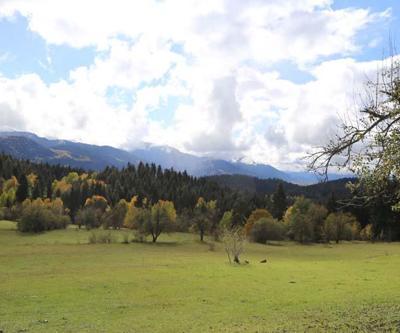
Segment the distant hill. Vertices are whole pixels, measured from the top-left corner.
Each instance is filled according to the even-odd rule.
[[[108,146],[99,146],[73,142],[64,140],[51,140],[39,137],[33,134],[24,132],[2,132],[0,135],[0,151],[17,158],[28,159],[35,162],[44,162],[94,170],[102,170],[108,165],[120,167],[126,166],[129,163],[135,164],[140,161],[133,155],[128,152]]]
[[[317,183],[318,179],[313,173],[303,172],[282,171],[267,164],[245,163],[238,161],[231,161],[201,157],[185,153],[170,147],[145,144],[140,148],[128,151],[107,146],[99,146],[63,140],[54,140],[43,138],[28,132],[0,132],[0,151],[18,158],[31,160],[35,162],[44,162],[100,171],[107,166],[115,166],[119,168],[126,166],[128,163],[137,164],[141,161],[145,163],[153,163],[165,169],[173,169],[179,171],[185,171],[189,174],[197,177],[219,175],[241,175],[263,179],[280,179],[288,182],[300,184],[310,184]],[[332,174],[329,179],[335,179],[343,177],[343,175]]]
[[[286,194],[292,196],[298,196],[303,195],[317,201],[326,201],[334,191],[336,198],[346,198],[350,196],[350,191],[346,188],[346,184],[355,180],[354,178],[346,178],[304,186],[291,183],[278,179],[262,179],[240,175],[218,175],[216,176],[206,177],[221,186],[226,186],[231,189],[243,191],[264,196],[265,195],[269,195],[274,193],[279,183],[282,183]]]

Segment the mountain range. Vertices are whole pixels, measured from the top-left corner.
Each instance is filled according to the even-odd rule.
[[[145,144],[140,148],[128,151],[108,146],[100,146],[64,140],[43,138],[28,132],[6,131],[8,132],[0,132],[0,151],[20,159],[28,159],[35,162],[42,162],[52,164],[70,165],[70,166],[93,170],[101,170],[108,166],[114,166],[120,168],[130,163],[137,164],[141,161],[145,163],[154,163],[164,168],[172,168],[178,171],[185,171],[189,174],[198,177],[220,175],[241,175],[265,179],[278,179],[297,184],[316,184],[319,180],[315,174],[308,172],[281,171],[267,164],[247,163],[202,157],[188,154],[167,146],[160,146]],[[345,175],[331,174],[328,179],[332,180],[343,178]]]

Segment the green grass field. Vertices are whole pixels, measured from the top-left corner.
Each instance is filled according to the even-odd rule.
[[[229,265],[221,244],[217,243],[213,252],[207,244],[198,243],[196,235],[186,234],[161,235],[159,244],[142,243],[88,244],[89,231],[72,229],[36,235],[22,235],[16,232],[14,223],[2,221],[0,225],[0,329],[3,333],[14,332],[246,332],[400,332],[400,243],[385,244],[347,243],[336,245],[311,245],[303,246],[292,243],[269,245],[248,244],[243,259],[250,260],[248,265]],[[125,231],[115,231],[115,238],[120,242]],[[263,258],[268,258],[268,264],[258,263]]]

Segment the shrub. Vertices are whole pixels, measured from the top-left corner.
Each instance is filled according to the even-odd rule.
[[[360,229],[361,229],[360,225],[358,221],[354,221],[354,222],[350,224],[349,229],[351,238],[349,239],[353,240],[357,240],[360,239]]]
[[[24,208],[21,219],[18,222],[17,226],[19,231],[24,232],[33,232],[35,233],[42,232],[48,229],[47,221],[49,220],[48,212],[42,208],[38,206],[29,205],[31,206]]]
[[[97,230],[95,231],[91,231],[88,240],[90,244],[108,244],[113,243],[115,242],[115,238],[110,231]]]
[[[97,228],[100,226],[101,222],[100,220],[101,216],[99,216],[98,211],[95,209],[90,207],[88,208],[84,208],[79,210],[76,217],[76,223],[78,224],[79,228],[83,225],[84,226],[89,230],[93,228]]]
[[[120,229],[123,225],[124,221],[128,208],[128,203],[123,199],[122,199],[111,209],[107,209],[103,215],[102,218],[102,223],[103,227],[107,229],[107,228]]]
[[[33,233],[42,232],[47,230],[60,229],[65,228],[70,222],[70,218],[66,214],[61,200],[57,199],[53,201],[47,199],[43,201],[42,199],[30,200],[28,199],[23,202],[22,207],[21,217],[18,223],[18,230],[22,232],[35,232]]]
[[[215,243],[213,242],[209,242],[208,245],[208,250],[212,252],[214,252],[216,248]]]
[[[222,232],[222,240],[230,263],[234,262],[234,263],[240,264],[240,256],[244,251],[244,249],[246,238],[244,231],[241,227],[235,227],[229,228],[224,228]]]
[[[250,215],[247,219],[244,227],[244,231],[246,235],[246,236],[250,236],[251,232],[251,230],[256,221],[260,220],[262,218],[272,218],[272,216],[270,212],[265,209],[255,209]]]
[[[373,227],[371,224],[367,224],[361,231],[360,234],[360,238],[365,241],[372,241],[374,240],[374,236]]]
[[[95,195],[90,198],[86,199],[86,201],[84,207],[87,208],[92,208],[96,210],[100,210],[103,214],[105,212],[108,206],[107,200],[102,196],[96,195]]]
[[[142,232],[139,230],[134,230],[133,233],[133,237],[132,242],[135,242],[142,243],[146,241],[146,235]]]
[[[271,217],[272,218],[262,218],[255,222],[251,230],[250,235],[251,240],[255,242],[265,244],[269,240],[280,240],[284,239],[286,229],[284,224]]]
[[[176,226],[176,231],[179,232],[188,232],[190,229],[192,225],[193,215],[193,210],[192,210],[188,208],[184,208],[181,212],[177,217]]]
[[[89,244],[96,244],[97,242],[97,235],[96,233],[92,231],[89,236],[88,239]]]
[[[129,238],[130,238],[128,233],[126,232],[125,231],[122,235],[122,243],[125,244],[129,244]]]
[[[101,233],[100,231],[97,237],[97,242],[100,243],[104,243],[109,244],[115,242],[115,239],[110,231],[106,232],[107,231],[102,231]]]

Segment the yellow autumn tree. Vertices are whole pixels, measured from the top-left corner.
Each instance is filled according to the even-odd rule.
[[[246,223],[244,227],[244,231],[247,237],[248,236],[252,233],[251,232],[252,228],[255,223],[259,220],[263,218],[273,219],[271,218],[273,218],[271,214],[268,210],[264,209],[255,209],[250,215],[246,221]]]
[[[127,205],[127,209],[123,224],[123,226],[127,228],[134,229],[136,223],[136,219],[138,215],[139,209],[140,208],[136,207],[138,199],[137,196],[133,196],[130,201]]]

